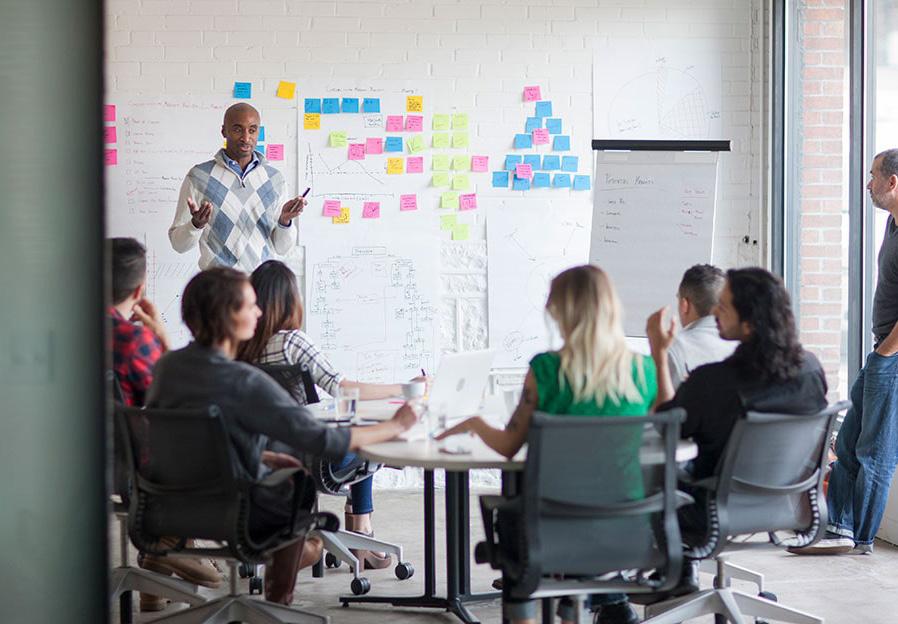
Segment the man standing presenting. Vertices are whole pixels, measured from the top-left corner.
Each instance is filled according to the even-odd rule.
[[[188,173],[182,185],[176,212],[169,234],[172,247],[181,254],[200,244],[199,268],[204,269],[215,266],[233,267],[249,273],[272,254],[272,249],[279,254],[287,253],[296,242],[296,229],[292,220],[300,215],[306,203],[304,198],[297,197],[279,205],[285,189],[284,178],[262,155],[255,151],[260,124],[260,114],[249,104],[237,103],[226,110],[221,131],[227,145],[217,152],[211,160],[194,166]]]

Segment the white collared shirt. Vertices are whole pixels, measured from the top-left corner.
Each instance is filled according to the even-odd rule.
[[[730,356],[736,348],[738,341],[726,341],[720,338],[714,315],[709,315],[700,318],[686,326],[678,333],[668,351],[670,374],[674,390],[688,377],[690,372],[701,365],[720,361]]]

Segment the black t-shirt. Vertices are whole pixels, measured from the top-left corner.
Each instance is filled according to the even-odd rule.
[[[878,279],[874,297],[872,315],[872,329],[877,345],[889,334],[898,318],[898,231],[894,219],[889,216],[883,240],[878,257]]]
[[[824,373],[816,357],[805,350],[801,369],[797,377],[787,382],[760,382],[740,369],[733,356],[723,361],[696,368],[678,389],[673,399],[658,407],[658,411],[678,407],[684,408],[688,414],[681,430],[681,437],[694,439],[698,446],[698,455],[694,461],[692,471],[694,478],[701,479],[712,475],[722,454],[736,420],[748,410],[777,413],[810,414],[822,410],[827,404],[826,398],[827,386]]]

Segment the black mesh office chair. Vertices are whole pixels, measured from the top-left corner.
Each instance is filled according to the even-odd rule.
[[[707,528],[696,535],[686,535],[687,543],[693,544],[685,553],[688,559],[715,559],[719,565],[714,588],[676,599],[647,606],[645,623],[673,624],[704,615],[715,614],[718,621],[744,622],[746,616],[800,624],[821,624],[823,619],[776,603],[763,597],[746,594],[730,589],[722,552],[732,549],[774,545],[778,547],[811,545],[825,534],[827,514],[822,487],[827,458],[828,441],[837,415],[848,408],[849,402],[839,402],[816,414],[796,415],[749,412],[736,422],[724,453],[712,478],[685,482],[705,503]],[[767,533],[767,542],[732,543],[734,537]]]
[[[240,476],[225,426],[217,406],[202,409],[176,410],[117,408],[116,415],[127,438],[126,450],[133,488],[130,502],[129,531],[132,542],[144,552],[162,556],[185,556],[226,559],[230,568],[230,592],[228,596],[154,620],[171,624],[193,624],[237,621],[262,624],[277,622],[316,624],[328,622],[328,618],[281,605],[250,598],[237,592],[237,562],[256,563],[263,561],[277,549],[304,538],[307,532],[320,528],[334,530],[340,525],[334,514],[310,512],[315,495],[311,482],[299,468],[274,471],[261,481],[248,480]],[[289,479],[294,479],[291,520],[283,526],[262,532],[252,531],[253,498],[266,489],[283,489]],[[184,544],[189,538],[217,541],[223,545],[217,548],[186,548]],[[173,549],[162,547],[159,540],[163,536],[179,540]]]
[[[679,409],[646,417],[575,417],[535,413],[530,426],[526,464],[519,493],[512,496],[481,496],[480,501],[487,540],[476,546],[475,559],[503,571],[503,593],[506,601],[601,593],[654,593],[675,586],[681,572],[682,548],[676,513],[677,505],[692,501],[676,491],[676,452],[680,425],[685,413]],[[652,472],[653,479],[644,479],[640,459],[645,435],[658,435],[648,425],[659,427],[665,463]],[[628,570],[625,578],[617,574]]]

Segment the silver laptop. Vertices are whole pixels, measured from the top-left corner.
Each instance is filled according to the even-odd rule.
[[[480,409],[495,352],[491,350],[484,350],[441,355],[439,368],[428,397],[428,407],[436,413],[445,413],[448,422],[476,414]]]

